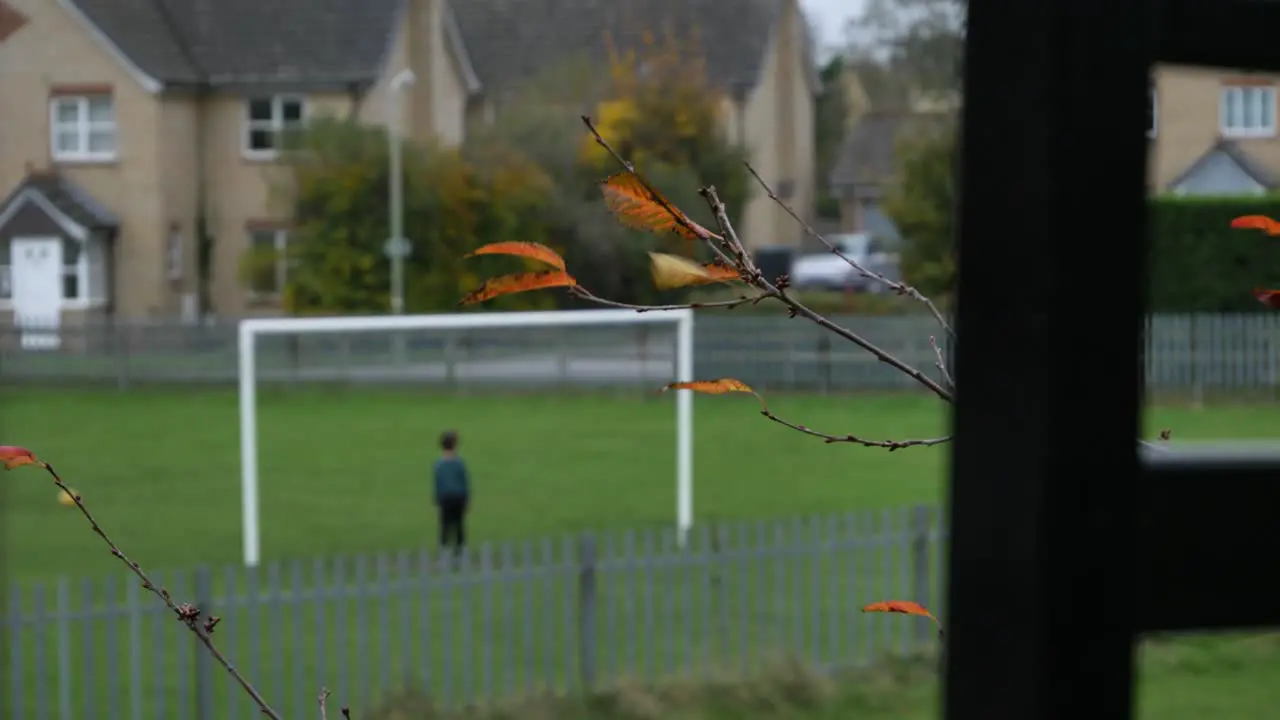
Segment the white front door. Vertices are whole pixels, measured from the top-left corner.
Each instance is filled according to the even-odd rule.
[[[11,284],[14,319],[21,332],[21,344],[24,349],[49,349],[58,347],[60,343],[59,329],[62,297],[63,247],[61,237],[25,237],[13,239],[11,243]]]

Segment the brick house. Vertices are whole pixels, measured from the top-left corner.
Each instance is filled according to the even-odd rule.
[[[0,313],[35,324],[54,326],[108,317],[172,317],[195,309],[199,232],[211,239],[209,295],[219,315],[273,312],[273,287],[246,288],[239,271],[240,258],[251,244],[282,245],[289,219],[273,213],[266,170],[277,158],[277,133],[324,112],[380,124],[388,120],[392,77],[409,68],[418,79],[400,107],[406,134],[456,143],[462,139],[468,102],[479,88],[449,10],[441,0],[347,0],[327,3],[325,12],[314,12],[309,1],[189,0],[1,0],[0,5],[0,85],[6,89],[0,119]]]
[[[1148,127],[1150,145],[1148,177],[1152,191],[1194,195],[1221,195],[1262,194],[1280,188],[1280,137],[1277,133],[1277,76],[1216,69],[1164,66],[1154,69],[1150,91],[1151,112]]]
[[[0,0],[0,84],[6,91],[0,110],[0,318],[53,327],[113,317],[135,319],[194,316],[202,283],[213,312],[225,316],[279,312],[278,295],[285,267],[264,287],[246,287],[239,261],[251,245],[284,246],[289,222],[271,199],[270,169],[277,163],[277,133],[323,113],[386,124],[396,106],[408,137],[460,144],[470,121],[500,113],[500,89],[521,77],[512,68],[536,67],[563,45],[571,16],[578,31],[595,33],[609,27],[621,2],[645,11],[693,12],[710,23],[736,19],[731,52],[713,58],[718,79],[735,89],[731,130],[752,146],[760,169],[807,209],[812,197],[812,107],[816,81],[805,27],[795,0],[738,0],[732,2],[649,0],[531,2],[520,0],[327,0],[320,9],[310,0]],[[782,226],[775,210],[758,200],[747,211],[747,223],[769,235]],[[392,81],[407,69],[417,79],[406,89]],[[201,280],[197,258],[208,247],[207,281]]]

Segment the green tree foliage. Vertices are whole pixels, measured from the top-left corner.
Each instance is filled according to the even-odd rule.
[[[1276,239],[1258,231],[1233,229],[1229,226],[1234,218],[1247,215],[1260,215],[1280,219],[1280,199],[1275,196],[1249,197],[1195,197],[1161,196],[1150,200],[1148,219],[1149,247],[1149,309],[1154,312],[1273,312],[1250,294],[1252,287],[1280,288],[1280,248]]]
[[[815,101],[815,183],[818,214],[827,219],[839,219],[839,199],[830,194],[829,174],[838,157],[845,136],[846,120],[849,110],[845,84],[842,79],[846,64],[843,57],[837,56],[827,62],[819,71],[822,87]]]
[[[899,173],[885,202],[885,209],[897,225],[903,238],[902,269],[904,279],[927,295],[947,295],[954,289],[955,277],[954,234],[955,170],[956,137],[954,127],[939,132],[922,134],[898,145]]]
[[[668,31],[660,37],[644,32],[639,47],[611,52],[606,96],[596,105],[596,120],[601,131],[625,159],[648,168],[661,166],[690,169],[698,185],[714,185],[729,211],[731,221],[736,222],[751,194],[748,175],[741,164],[747,157],[746,149],[727,142],[724,135],[726,92],[711,85],[707,79],[701,47],[693,39]],[[616,173],[616,163],[591,139],[584,139],[583,162],[597,173]]]
[[[684,50],[671,36],[663,43],[650,38],[635,52],[615,52],[607,69],[585,58],[560,63],[547,73],[575,79],[575,89],[567,98],[563,82],[535,79],[498,112],[494,123],[470,129],[463,152],[476,166],[488,166],[494,156],[517,155],[539,165],[554,187],[546,209],[550,218],[546,244],[562,254],[572,274],[590,291],[620,302],[647,304],[680,301],[688,290],[658,291],[653,287],[648,270],[650,250],[691,255],[704,250],[700,244],[628,230],[620,226],[603,205],[597,183],[618,170],[616,162],[592,140],[579,119],[584,107],[594,107],[593,120],[615,149],[637,165],[670,200],[703,226],[716,227],[697,188],[714,184],[729,210],[732,222],[739,219],[749,196],[749,177],[742,164],[746,151],[727,142],[722,134],[722,93],[706,84],[696,52]],[[559,295],[563,306],[577,306],[575,299]]]
[[[955,0],[866,0],[846,28],[848,43],[846,53],[857,66],[873,105],[881,109],[897,107],[909,100],[911,93],[945,95],[960,88],[959,72],[965,37],[967,2]]]
[[[293,223],[289,238],[284,308],[294,313],[385,312],[389,307],[390,261],[384,256],[384,243],[390,234],[388,212],[389,188],[388,142],[385,130],[342,120],[320,119],[295,140],[296,147],[287,154],[287,181],[279,188],[293,210]],[[405,307],[410,313],[450,309],[489,272],[514,270],[509,259],[485,258],[463,261],[468,251],[486,243],[515,239],[544,242],[551,228],[547,208],[553,183],[537,165],[518,154],[495,155],[483,169],[466,161],[459,152],[415,145],[406,140],[403,147],[405,232],[414,249],[405,262]],[[519,309],[551,306],[555,300],[545,293],[508,296],[491,304],[494,308]],[[242,270],[249,275],[276,264],[278,257],[268,250],[248,253]]]

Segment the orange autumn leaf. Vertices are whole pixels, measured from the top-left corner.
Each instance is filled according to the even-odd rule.
[[[44,463],[38,460],[32,451],[23,447],[5,445],[0,447],[0,462],[5,470],[12,470],[25,465],[31,464],[43,467]]]
[[[557,287],[570,287],[578,285],[576,280],[562,270],[541,272],[532,272],[500,276],[486,281],[476,290],[466,295],[459,301],[457,305],[467,305],[481,302],[505,295],[533,290]]]
[[[671,383],[661,388],[660,392],[665,392],[673,390],[689,390],[697,393],[712,394],[745,393],[753,395],[760,401],[763,411],[766,407],[764,398],[748,385],[736,379],[730,378],[719,378],[719,379]]]
[[[922,605],[913,601],[897,600],[889,600],[868,604],[862,608],[862,612],[873,612],[896,613],[930,618],[936,624],[940,624],[936,617]]]
[[[552,266],[562,271],[566,270],[566,265],[564,259],[552,249],[542,244],[533,242],[507,241],[488,244],[476,249],[464,257],[468,258],[480,255],[507,255],[518,256],[536,260]]]
[[[756,394],[754,390],[748,385],[736,379],[730,378],[718,378],[720,379],[670,383],[661,390],[663,391],[687,389],[697,392],[711,394],[722,394],[736,392]]]
[[[600,183],[601,189],[606,205],[622,224],[630,228],[660,234],[670,232],[689,240],[721,237],[700,226],[655,191],[651,190],[633,173],[625,172],[613,175]]]
[[[662,290],[721,282],[726,282],[739,279],[738,271],[729,267],[712,263],[703,265],[677,255],[650,252],[651,264],[651,272],[655,287]]]
[[[1231,228],[1236,229],[1254,229],[1261,230],[1270,236],[1280,235],[1280,223],[1264,215],[1248,215],[1235,218],[1231,221]]]
[[[1271,289],[1255,288],[1252,292],[1256,299],[1269,308],[1276,309],[1280,309],[1280,290]]]

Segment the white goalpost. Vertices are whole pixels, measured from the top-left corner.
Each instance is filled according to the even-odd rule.
[[[676,325],[674,381],[693,382],[693,310],[685,309],[641,313],[624,309],[595,309],[597,310],[370,316],[366,317],[261,318],[242,320],[238,328],[238,365],[242,491],[243,555],[246,567],[255,567],[261,562],[256,390],[257,386],[257,338],[270,335],[310,335],[340,333],[470,330],[516,328],[540,328],[672,324]],[[692,390],[678,390],[675,398],[676,438],[676,523],[678,539],[683,546],[693,520],[692,416],[693,406]]]

